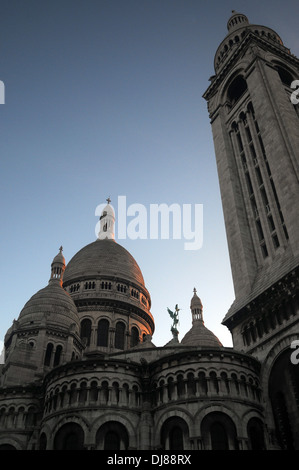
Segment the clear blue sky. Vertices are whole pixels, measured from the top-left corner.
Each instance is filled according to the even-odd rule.
[[[233,9],[246,14],[251,23],[262,24],[273,28],[295,55],[299,56],[298,33],[299,5],[297,1],[280,1],[118,0],[0,0],[0,78],[5,84],[5,105],[0,105],[1,251],[1,283],[0,341],[29,298],[48,283],[51,262],[62,243],[66,262],[81,248],[95,239],[95,208],[110,195],[114,205],[120,195],[127,196],[127,204],[139,203],[148,208],[152,203],[204,204],[203,247],[197,251],[185,251],[183,240],[121,240],[121,244],[131,252],[141,268],[152,299],[152,312],[157,326],[153,340],[156,345],[163,345],[171,339],[170,319],[166,310],[178,303],[180,308],[180,340],[191,326],[190,301],[195,286],[203,302],[205,325],[218,336],[225,346],[231,346],[230,333],[220,324],[234,298],[210,124],[206,104],[202,97],[213,71],[214,52],[227,33],[226,25]]]

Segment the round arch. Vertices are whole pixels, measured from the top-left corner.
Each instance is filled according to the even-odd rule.
[[[268,352],[263,362],[260,377],[261,375],[261,387],[267,394],[270,374],[274,364],[277,359],[281,353],[285,351],[289,351],[290,357],[294,350],[290,348],[293,341],[298,341],[298,335],[294,333],[292,334],[287,334],[278,341]]]
[[[54,449],[54,441],[55,437],[59,431],[64,425],[68,424],[72,424],[72,423],[79,426],[82,430],[83,431],[84,439],[83,445],[86,446],[88,438],[89,428],[88,422],[85,419],[78,415],[73,415],[69,417],[64,417],[56,423],[52,430],[50,434],[51,438],[48,439],[48,444],[47,444],[49,449]],[[41,432],[44,430],[45,434],[49,437],[49,432],[47,427],[47,433],[45,430],[44,426]]]
[[[10,437],[1,437],[0,440],[0,451],[3,450],[26,450],[26,447],[18,440],[14,439]]]
[[[204,449],[209,450],[238,450],[237,432],[235,424],[231,418],[227,414],[220,411],[213,411],[206,415],[201,424],[201,432],[203,443]]]
[[[238,62],[238,63],[235,68],[231,71],[229,75],[224,81],[219,88],[219,92],[218,95],[219,97],[217,101],[217,105],[222,104],[224,104],[226,100],[227,91],[232,82],[239,76],[242,76],[244,79],[245,71],[248,65],[248,61],[244,59],[242,61]]]
[[[160,439],[161,446],[163,450],[173,450],[177,451],[187,449],[189,448],[189,428],[186,422],[182,417],[177,416],[173,416],[167,418],[163,423],[161,428]]]
[[[242,418],[235,412],[233,408],[225,405],[218,405],[214,403],[209,404],[208,406],[205,402],[202,407],[198,411],[194,417],[195,423],[202,423],[205,418],[209,415],[213,413],[222,413],[226,416],[233,422],[236,429],[237,435],[242,435],[243,431]],[[198,428],[197,430],[197,434],[201,434]],[[234,404],[232,401],[232,407]]]
[[[132,449],[137,448],[137,438],[136,433],[137,425],[138,421],[134,422],[134,423],[125,416],[119,413],[108,412],[96,418],[92,423],[90,429],[90,440],[92,443],[92,445],[96,445],[96,439],[97,433],[100,428],[107,423],[112,422],[116,422],[123,426],[126,430],[128,434],[129,442],[129,447]]]
[[[155,448],[161,448],[161,433],[164,423],[169,419],[174,417],[182,419],[186,423],[188,430],[188,436],[192,436],[194,433],[194,424],[192,415],[186,411],[182,409],[171,407],[161,415],[155,425],[154,435],[154,439],[153,443]]]
[[[85,438],[83,428],[76,422],[71,421],[64,424],[59,428],[54,437],[53,444],[53,450],[84,450],[84,440]]]
[[[124,424],[123,424],[118,421],[110,420],[102,424],[97,431],[95,441],[96,449],[101,450],[127,450],[129,447],[129,434]]]
[[[292,350],[284,349],[278,356],[273,364],[270,372],[268,386],[268,394],[272,410],[272,414],[275,426],[277,440],[279,447],[283,450],[295,450],[299,444],[299,439],[297,434],[297,430],[299,418],[299,413],[297,403],[297,398],[299,395],[299,388],[298,365],[291,362],[291,356]]]

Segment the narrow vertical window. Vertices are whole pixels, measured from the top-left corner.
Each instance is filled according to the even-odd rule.
[[[50,366],[51,359],[54,347],[52,343],[49,343],[47,346],[44,362],[45,367],[46,366]]]
[[[120,322],[119,321],[116,325],[115,336],[115,348],[118,349],[124,349],[125,341],[125,327],[124,323]]]
[[[91,335],[91,320],[87,319],[84,319],[81,323],[81,339],[84,341],[86,341],[86,345],[88,346],[90,345]]]
[[[98,327],[97,344],[98,346],[107,347],[108,347],[108,343],[109,325],[109,321],[105,319],[103,319],[98,322]]]
[[[139,332],[137,328],[136,327],[132,327],[131,332],[131,337],[130,346],[132,347],[136,346],[139,342]]]
[[[54,361],[53,366],[55,367],[59,365],[61,358],[62,350],[62,346],[60,345],[58,345],[56,349],[54,357]]]

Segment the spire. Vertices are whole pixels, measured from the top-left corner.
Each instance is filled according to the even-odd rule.
[[[204,323],[203,320],[202,312],[203,310],[203,306],[201,301],[197,294],[196,288],[193,289],[194,294],[191,300],[190,307],[192,314],[192,324],[196,323],[194,322],[199,322]]]
[[[62,286],[62,284],[64,271],[65,269],[65,259],[62,253],[64,247],[60,246],[59,251],[59,253],[55,256],[51,265],[51,276],[50,281],[55,280],[55,281],[59,281]]]
[[[108,239],[114,240],[114,232],[115,216],[114,211],[112,205],[110,205],[111,201],[110,197],[106,198],[107,204],[104,208],[101,214],[100,219],[100,230],[98,234],[98,238],[99,240]]]

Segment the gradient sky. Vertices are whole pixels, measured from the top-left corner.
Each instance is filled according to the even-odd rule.
[[[184,251],[184,240],[119,240],[134,256],[142,271],[152,299],[152,312],[157,327],[152,341],[159,347],[171,340],[171,321],[166,310],[178,303],[180,308],[179,339],[191,328],[190,300],[195,286],[203,304],[205,325],[215,333],[225,346],[231,346],[231,335],[221,322],[234,299],[234,294],[219,189],[212,136],[206,104],[202,96],[209,84],[216,49],[227,33],[226,25],[233,9],[246,14],[250,22],[271,27],[280,35],[293,54],[299,56],[298,31],[299,1],[272,1],[126,0],[0,0],[0,79],[5,83],[5,105],[0,105],[1,251],[1,283],[0,341],[31,295],[48,284],[51,263],[62,243],[67,263],[80,248],[95,240],[96,207],[110,196],[116,210],[118,197],[125,194],[128,206],[137,203],[149,208],[149,204],[203,204],[203,247],[196,251]]]

